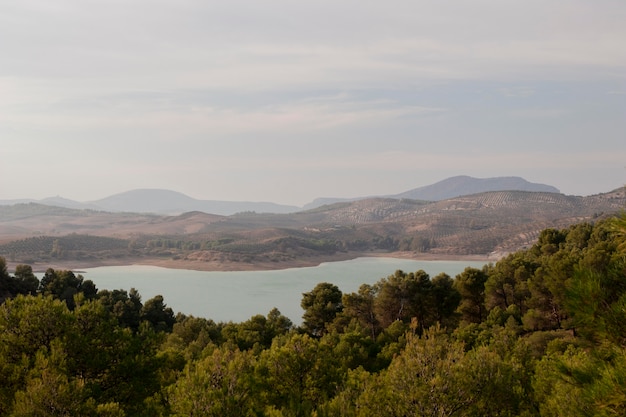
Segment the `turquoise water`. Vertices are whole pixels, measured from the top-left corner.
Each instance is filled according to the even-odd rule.
[[[166,304],[176,312],[212,319],[216,321],[244,321],[257,314],[266,315],[274,306],[296,324],[300,324],[303,311],[300,306],[303,292],[311,291],[319,282],[335,283],[343,293],[356,292],[362,283],[372,284],[400,269],[407,272],[413,272],[422,269],[432,277],[443,272],[453,277],[469,266],[481,268],[485,262],[453,261],[422,261],[388,258],[359,258],[347,261],[326,263],[313,267],[268,271],[253,271],[211,272],[171,269],[149,266],[117,266],[86,269],[82,274],[85,278],[93,280],[98,289],[138,289],[144,302],[156,295],[163,295]]]

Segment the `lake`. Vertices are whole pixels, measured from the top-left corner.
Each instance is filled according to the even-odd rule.
[[[422,261],[379,257],[373,258],[359,258],[347,261],[324,263],[320,266],[267,271],[219,271],[211,272],[171,269],[149,266],[118,266],[91,268],[82,272],[84,277],[93,281],[99,289],[138,289],[144,302],[156,295],[163,295],[166,304],[176,312],[212,319],[216,321],[244,321],[257,314],[266,315],[274,306],[296,324],[301,324],[303,311],[300,306],[302,293],[310,291],[320,282],[334,283],[344,293],[356,292],[362,283],[372,284],[400,269],[406,272],[415,272],[423,268],[432,278],[443,271],[453,278],[468,266],[481,268],[486,262],[456,261]]]

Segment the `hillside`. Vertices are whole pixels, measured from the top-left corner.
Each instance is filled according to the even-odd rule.
[[[494,191],[523,191],[540,192],[559,193],[559,189],[548,185],[529,182],[522,178],[516,177],[475,178],[468,176],[455,176],[430,185],[413,189],[397,194],[384,196],[385,198],[400,199],[408,199],[430,201],[439,201],[462,196]],[[319,198],[304,206],[305,209],[312,209],[324,205],[333,204],[339,202],[347,202],[365,199],[365,197],[348,199],[342,198]]]
[[[127,263],[173,262],[178,266],[199,269],[223,268],[228,269],[280,268],[366,255],[393,254],[412,257],[426,256],[443,257],[476,256],[495,259],[504,254],[533,244],[540,231],[546,228],[563,228],[573,224],[602,218],[624,209],[626,202],[624,189],[587,197],[570,196],[554,193],[515,191],[495,191],[431,202],[406,199],[376,198],[334,204],[296,213],[278,214],[245,212],[229,216],[219,216],[196,211],[174,216],[167,216],[82,210],[45,206],[32,203],[0,207],[0,255],[12,262],[53,262],[70,265],[74,262]],[[96,240],[94,236],[114,240]]]
[[[548,185],[529,182],[522,178],[516,177],[476,178],[467,176],[456,176],[444,180],[431,185],[414,189],[390,197],[402,199],[404,198],[420,200],[439,201],[466,195],[475,194],[492,191],[526,191],[537,192],[560,193],[557,188]]]

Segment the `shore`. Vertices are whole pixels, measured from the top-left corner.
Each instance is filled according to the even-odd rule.
[[[278,262],[237,262],[205,261],[165,258],[120,258],[101,260],[55,260],[55,262],[30,264],[34,272],[43,273],[48,269],[80,271],[86,269],[108,266],[120,266],[141,265],[154,266],[172,269],[178,269],[202,271],[245,271],[278,270],[294,268],[318,266],[322,263],[344,261],[364,257],[380,257],[432,261],[466,261],[492,263],[497,262],[501,257],[482,255],[461,255],[403,252],[343,252],[332,255]],[[7,262],[7,268],[10,273],[14,271],[18,262]]]

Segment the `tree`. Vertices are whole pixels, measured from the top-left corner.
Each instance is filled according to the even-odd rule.
[[[533,385],[534,390],[539,406],[540,415],[554,417],[580,417],[608,415],[605,413],[597,413],[600,411],[593,405],[593,400],[586,395],[583,381],[593,381],[597,376],[597,370],[604,366],[583,350],[570,345],[564,353],[554,352],[545,356],[537,363]],[[615,415],[624,415],[620,413]]]
[[[273,339],[278,336],[284,335],[292,329],[293,325],[292,321],[287,317],[282,314],[277,308],[274,308],[268,313],[267,318],[266,326],[269,333],[273,335],[271,339]],[[270,339],[270,344],[266,347],[268,347],[272,344]]]
[[[530,293],[528,289],[528,280],[531,279],[538,265],[528,259],[528,255],[524,252],[519,252],[510,255],[500,261],[488,271],[488,278],[485,284],[486,307],[490,309],[497,306],[504,310],[513,304],[517,306],[522,315],[528,310],[527,301],[530,297]]]
[[[526,399],[520,394],[520,383],[515,368],[508,364],[493,350],[484,346],[466,352],[463,343],[452,339],[438,326],[426,330],[422,336],[408,334],[406,348],[394,358],[388,369],[380,373],[364,386],[362,395],[356,400],[356,408],[361,411],[358,416],[431,416],[435,417],[454,416],[520,416],[520,407]]]
[[[25,387],[15,393],[15,402],[11,416],[20,417],[41,417],[52,416],[67,417],[77,415],[96,415],[94,400],[86,401],[88,397],[83,385],[79,381],[71,379],[66,368],[65,353],[59,339],[51,347],[51,351],[49,355],[40,350],[37,354],[34,367],[26,378]]]
[[[282,315],[278,309],[274,308],[270,312],[266,317],[260,314],[252,317],[248,320],[239,324],[231,323],[226,324],[222,330],[222,334],[227,341],[231,341],[242,350],[246,350],[254,348],[256,351],[270,347],[274,338],[280,335],[287,333],[292,327],[291,321],[286,317]]]
[[[144,400],[158,392],[160,388],[157,371],[168,372],[156,353],[156,349],[161,340],[147,325],[136,333],[120,326],[115,317],[99,302],[87,299],[81,294],[76,297],[76,305],[73,311],[69,310],[65,302],[50,297],[20,295],[0,306],[0,415],[11,415],[11,407],[14,402],[16,415],[104,415],[120,417],[124,412],[136,416],[147,415],[150,411],[144,411]]]
[[[342,298],[342,303],[344,307],[343,312],[345,316],[352,318],[356,318],[362,326],[368,330],[372,339],[375,340],[380,331],[380,326],[375,309],[376,289],[368,284],[362,284],[359,288],[358,293],[344,294]]]
[[[165,304],[164,299],[162,295],[157,295],[145,303],[141,309],[140,316],[141,320],[145,320],[151,324],[155,330],[162,331],[171,332],[173,326],[175,322],[175,317],[172,309]]]
[[[301,306],[305,311],[303,315],[303,326],[306,331],[313,336],[320,337],[327,333],[326,326],[332,322],[338,314],[343,310],[342,299],[342,293],[336,285],[329,283],[319,283],[311,292],[303,293],[303,297],[301,302]]]
[[[435,276],[432,280],[432,304],[433,306],[434,320],[444,326],[454,326],[455,322],[453,316],[461,300],[461,296],[457,289],[454,288],[454,281],[449,275],[442,273]]]
[[[176,318],[176,322],[173,326],[172,333],[168,335],[165,346],[183,354],[188,360],[200,358],[204,349],[212,343],[217,344],[220,340],[220,328],[213,320],[190,316],[183,315],[179,313]]]
[[[74,299],[74,295],[81,291],[83,282],[83,275],[76,275],[71,271],[67,270],[57,271],[48,267],[40,283],[40,290],[43,295],[50,295],[64,301],[71,311],[75,306]]]
[[[168,389],[168,396],[170,405],[175,415],[195,417],[199,416],[232,417],[257,415],[254,411],[255,406],[254,387],[254,375],[255,359],[251,352],[244,352],[223,347],[215,349],[211,355],[199,361],[188,364],[183,374],[173,386]]]
[[[19,289],[19,293],[24,294],[36,295],[37,291],[39,287],[39,281],[33,272],[32,267],[29,265],[20,264],[16,266],[14,276],[18,283]]]
[[[415,316],[420,332],[431,322],[433,317],[432,283],[427,273],[422,270],[408,274],[401,270],[397,270],[394,274],[380,280],[376,285],[376,293],[375,308],[378,319],[384,329],[397,320],[408,322]]]
[[[120,325],[124,327],[128,327],[135,332],[139,329],[141,318],[141,313],[143,306],[140,295],[136,289],[132,288],[128,293],[124,290],[112,290],[114,291],[105,290],[98,292],[97,297],[100,303],[104,305],[106,309],[116,317]]]
[[[20,295],[0,305],[0,382],[0,415],[5,415],[13,401],[15,392],[25,385],[28,372],[34,366],[36,353],[41,349],[49,349],[52,342],[60,337],[66,332],[71,320],[67,306],[62,302],[51,297],[28,297]]]
[[[412,287],[413,293],[411,299],[410,311],[412,322],[417,325],[416,330],[418,334],[422,334],[424,330],[434,324],[436,321],[435,307],[433,295],[433,285],[428,274],[422,270],[418,270],[413,275],[414,283]]]
[[[0,257],[0,302],[4,301],[5,299],[10,298],[14,295],[14,283],[12,278],[9,274],[7,268],[6,261],[4,257]]]
[[[267,406],[272,406],[285,411],[294,416],[308,416],[315,406],[330,398],[337,388],[340,379],[339,368],[330,346],[306,334],[290,334],[275,339],[270,349],[263,351],[260,356],[257,373],[262,378],[263,392],[259,395],[267,399]]]
[[[461,315],[463,320],[473,323],[479,323],[486,318],[487,310],[485,307],[485,283],[488,277],[486,272],[477,268],[467,267],[461,274],[457,275],[454,284],[454,288],[459,292],[461,299],[459,306],[457,310]]]
[[[6,299],[14,297],[19,294],[28,294],[35,295],[39,286],[39,281],[32,271],[32,267],[20,264],[16,266],[14,277],[8,273],[5,258],[0,257],[0,303]]]

